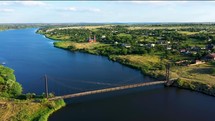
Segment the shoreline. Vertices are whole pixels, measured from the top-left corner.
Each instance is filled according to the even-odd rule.
[[[139,71],[143,74],[145,74],[145,75],[150,77],[151,78],[156,79],[156,78],[148,74],[147,74],[140,70],[140,68],[127,64],[116,60],[110,56],[101,55],[93,53],[88,52],[90,51],[82,50],[71,50],[68,48],[66,48],[58,46],[55,45],[55,41],[56,42],[59,42],[63,40],[52,39],[52,38],[45,35],[46,34],[37,33],[36,31],[36,34],[38,34],[42,35],[46,38],[51,40],[54,41],[53,43],[54,47],[65,50],[72,52],[79,52],[89,54],[100,56],[106,57],[108,59],[114,62],[116,62],[120,64],[128,67]]]
[[[179,80],[175,80],[173,84],[172,83],[171,87],[176,87],[180,89],[184,89],[192,91],[194,91],[205,94],[210,96],[214,96],[215,98],[215,85],[206,84],[202,82],[192,81],[188,83],[187,81],[178,79]],[[147,76],[153,79],[157,79],[160,80],[164,78],[165,77],[155,77],[153,74],[144,72],[140,67],[137,67],[131,64],[127,63],[117,60],[116,60],[113,58],[109,56],[100,55],[88,52],[88,51],[77,50],[71,51],[70,49],[66,48],[65,48],[54,46],[54,47],[70,51],[71,52],[79,52],[95,55],[107,57],[110,60],[118,63],[133,69],[135,69],[139,71],[146,76]],[[209,87],[213,87],[214,85],[214,89]],[[182,85],[179,83],[183,83]],[[206,87],[204,86],[207,85]]]
[[[21,84],[19,84],[16,80],[15,73],[14,75],[14,70],[10,68],[0,64],[0,87],[5,87],[5,90],[4,88],[0,88],[0,119],[5,120],[20,120],[27,121],[32,120],[43,121],[47,121],[50,115],[51,115],[56,111],[60,109],[66,105],[66,104],[63,100],[49,101],[46,99],[41,95],[37,95],[33,93],[29,93],[23,94],[22,92],[23,90]],[[7,115],[10,111],[11,115]],[[8,84],[10,84],[10,87],[8,87]]]
[[[184,80],[179,78],[179,79],[176,80],[171,87],[176,87],[180,89],[184,89],[193,91],[208,95],[213,96],[215,97],[215,85],[211,84],[207,84],[202,82],[199,82],[194,80],[190,81]],[[43,35],[47,38],[52,40],[55,41],[53,44],[54,44],[54,47],[70,51],[71,52],[81,52],[96,55],[107,57],[108,59],[112,61],[117,62],[130,68],[131,68],[135,69],[139,71],[143,74],[150,77],[151,78],[160,80],[166,78],[161,76],[163,75],[158,75],[157,77],[153,74],[152,73],[148,73],[141,69],[141,67],[135,66],[135,65],[131,63],[127,63],[119,60],[110,55],[110,56],[93,53],[83,49],[79,49],[71,50],[70,48],[66,47],[57,46],[55,43],[57,42],[54,38],[46,36],[46,34],[44,33],[38,33],[37,31],[37,34],[39,34]],[[62,41],[62,40],[58,40],[58,42],[63,42]]]
[[[192,81],[187,81],[186,79],[186,81],[182,79],[180,79],[176,80],[173,84],[172,87],[176,87],[182,89],[184,89],[197,92],[211,96],[215,97],[215,85],[203,83],[204,82]]]
[[[64,100],[50,101],[45,100],[47,99],[42,99],[41,101],[37,102],[37,99],[17,99],[12,97],[10,98],[2,96],[0,96],[0,103],[3,102],[4,102],[3,104],[9,107],[11,106],[9,105],[14,105],[19,108],[15,114],[12,115],[14,116],[4,116],[4,113],[0,112],[5,119],[6,120],[13,120],[14,118],[17,119],[21,118],[20,121],[21,120],[33,120],[44,121],[48,121],[48,118],[55,112],[65,106],[66,106],[66,104]],[[20,30],[18,29],[3,29],[5,30],[0,30],[0,32],[2,32],[14,30]],[[1,64],[0,64],[0,68],[8,68],[9,70],[13,70],[5,65]],[[5,109],[6,111],[3,110],[4,112],[8,112],[9,109]],[[24,119],[23,119],[22,117],[23,116],[28,118]],[[38,29],[37,28],[35,32],[34,30],[34,33],[37,32]],[[33,109],[33,107],[38,107],[35,109]],[[19,112],[26,112],[20,114]],[[31,110],[34,110],[32,114]],[[25,29],[29,29],[27,28],[22,28]],[[14,77],[16,76],[13,73]],[[27,95],[25,94],[20,94],[23,95]],[[19,115],[23,115],[21,116],[17,116]],[[24,106],[19,106],[22,105]],[[1,74],[0,76],[1,78]],[[1,107],[1,103],[0,105]],[[25,106],[26,105],[28,106]],[[28,114],[29,113],[31,114]]]

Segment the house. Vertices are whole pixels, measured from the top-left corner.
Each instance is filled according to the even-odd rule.
[[[157,44],[163,45],[167,44],[165,42],[165,40],[160,40],[156,42],[158,43]]]
[[[143,44],[139,44],[140,47],[143,47],[145,45]]]
[[[202,49],[200,47],[196,46],[190,48],[192,49],[190,50],[195,51],[200,51]]]
[[[191,51],[188,53],[196,55],[197,53],[197,51]]]
[[[215,60],[215,53],[210,53],[212,54],[209,54],[206,56],[206,60]]]
[[[202,46],[201,50],[205,50],[207,48],[203,47]]]
[[[145,46],[150,48],[155,47],[155,44],[151,43],[152,44],[145,44]]]
[[[180,52],[182,53],[186,53],[186,49],[181,49]]]
[[[213,44],[208,44],[208,46],[207,44],[205,48],[208,50],[211,50],[215,48]]]
[[[206,63],[200,60],[195,60],[194,64],[201,64]]]
[[[209,42],[213,39],[211,39],[209,37],[208,42]]]
[[[166,48],[167,50],[171,50],[172,49],[171,46],[167,46]]]
[[[103,34],[101,38],[104,39],[107,37],[104,35]]]
[[[175,62],[176,65],[183,66],[187,66],[189,63],[189,61],[187,60],[183,60]]]
[[[194,60],[190,63],[192,64],[189,64],[189,66],[201,64],[205,63],[206,62],[199,60]]]
[[[126,48],[130,48],[132,46],[128,44],[122,44],[122,46]]]
[[[158,40],[162,40],[164,38],[162,37],[157,37]]]
[[[150,47],[155,47],[155,44],[150,44]]]

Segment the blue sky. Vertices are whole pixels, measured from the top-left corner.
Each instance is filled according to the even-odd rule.
[[[215,13],[214,15],[215,7],[215,1],[153,1],[69,1],[60,1],[62,2],[54,1],[0,1],[0,23],[69,23],[92,22],[100,22],[98,23],[107,22],[215,22]]]

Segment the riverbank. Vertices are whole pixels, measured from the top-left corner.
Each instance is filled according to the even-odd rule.
[[[26,100],[12,99],[14,98],[7,99],[4,98],[0,99],[0,115],[1,121],[6,121],[10,120],[11,121],[16,121],[20,120],[25,121],[48,121],[48,117],[54,112],[65,106],[65,104],[63,100],[54,101],[50,102],[36,102],[33,100]]]
[[[203,65],[197,65],[190,67],[183,67],[177,68],[179,67],[173,67],[171,71],[173,72],[171,74],[172,78],[177,78],[179,79],[175,81],[172,86],[175,87],[186,89],[199,92],[213,96],[215,96],[215,82],[211,80],[215,80],[214,76],[210,74],[208,74],[214,66],[210,66],[206,64],[201,64]],[[165,68],[162,63],[166,63],[165,62],[167,60],[162,60],[163,62],[161,62],[160,58],[158,56],[146,55],[109,55],[111,56],[107,56],[110,60],[115,61],[132,68],[140,70],[143,74],[159,80],[164,80],[165,78]],[[100,46],[99,43],[89,44],[91,45],[90,47],[88,43],[82,44],[86,46],[80,46],[77,42],[76,44],[72,42],[55,42],[54,45],[56,47],[72,51],[78,51],[99,55],[98,52],[92,49],[93,48]],[[203,71],[207,71],[203,73],[198,73]],[[104,46],[106,45],[101,45]]]
[[[201,82],[190,80],[179,79],[175,81],[172,86],[174,87],[183,88],[181,89],[186,89],[199,92],[202,93],[213,96],[215,96],[215,85],[213,84],[209,84],[202,82]]]
[[[54,42],[54,46],[58,48],[65,49],[71,51],[78,51],[87,53],[92,54],[105,56],[109,58],[110,60],[115,61],[127,66],[140,70],[143,74],[159,80],[164,80],[165,78],[165,63],[168,60],[162,59],[158,56],[154,55],[150,55],[146,54],[142,55],[113,55],[110,53],[103,53],[101,49],[99,48],[106,48],[110,47],[110,45],[97,42],[95,43],[80,43],[69,41],[62,41],[65,39],[61,38],[59,42]],[[172,86],[191,90],[201,92],[206,94],[215,96],[214,94],[215,92],[213,88],[215,83],[213,80],[215,80],[215,78],[210,72],[214,67],[214,65],[204,64],[200,65],[198,65],[190,67],[181,67],[175,66],[171,68],[171,77],[174,78],[179,78]],[[56,40],[58,38],[50,36],[49,34],[48,38],[45,33],[39,33],[45,35],[47,38]]]
[[[17,82],[16,81],[15,75],[12,73],[15,72],[11,69],[0,65],[0,117],[1,121],[9,121],[7,120],[14,121],[20,120],[25,121],[34,121],[32,120],[41,121],[47,121],[49,116],[51,114],[64,106],[65,106],[65,102],[63,100],[53,101],[48,101],[45,99],[41,98],[41,96],[33,95],[32,93],[32,97],[27,94],[22,94],[22,89],[21,85]],[[24,98],[28,97],[27,99]]]
[[[158,57],[160,56],[152,55],[115,55],[109,54],[111,55],[106,54],[102,54],[102,52],[99,52],[101,51],[96,49],[100,48],[104,48],[110,46],[109,44],[105,44],[97,42],[95,43],[77,43],[69,41],[57,41],[59,42],[54,42],[54,45],[55,47],[71,51],[78,51],[91,54],[105,56],[109,59],[132,68],[140,70],[144,75],[147,75],[151,77],[156,79],[163,80],[165,79],[165,70],[164,63],[167,61],[165,60],[160,61],[162,60]]]

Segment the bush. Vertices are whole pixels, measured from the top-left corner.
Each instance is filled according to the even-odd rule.
[[[0,76],[0,84],[4,84],[5,80]]]
[[[77,49],[74,45],[70,45],[69,47],[68,45],[68,49],[73,51]]]
[[[211,74],[215,75],[215,68],[211,68]]]
[[[12,95],[16,96],[22,94],[22,86],[17,82],[15,82],[11,88],[10,90],[12,91],[10,91]]]
[[[15,75],[13,73],[14,71],[12,69],[5,67],[1,65],[0,66],[0,86],[3,88],[0,88],[0,94],[1,96],[10,97],[14,97],[20,95],[22,92],[22,87],[17,81],[16,83]]]
[[[26,99],[31,99],[35,97],[37,95],[34,93],[27,93],[26,95]]]

